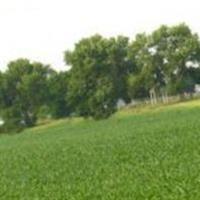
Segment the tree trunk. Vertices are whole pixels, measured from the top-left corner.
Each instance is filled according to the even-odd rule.
[[[24,123],[26,127],[31,127],[35,125],[36,119],[36,115],[32,114],[34,113],[25,112],[24,117]]]

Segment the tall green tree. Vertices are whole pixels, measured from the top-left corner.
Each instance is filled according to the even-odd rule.
[[[37,116],[40,106],[44,104],[48,97],[48,93],[47,80],[51,75],[52,71],[49,67],[37,62],[33,63],[26,59],[19,59],[9,63],[8,68],[4,74],[3,72],[0,88],[0,107],[3,112],[2,115],[4,122],[4,126],[9,128],[20,127],[29,127],[35,125],[37,118]]]
[[[195,73],[198,73],[199,69],[200,53],[200,45],[199,38],[197,34],[193,34],[188,26],[184,24],[180,24],[180,25],[169,28],[168,29],[167,43],[167,47],[164,52],[165,53],[166,67],[165,73],[166,75],[166,82],[169,93],[175,94],[180,93],[186,92],[193,91],[196,82]]]
[[[116,110],[116,104],[118,99],[121,98],[127,100],[126,89],[126,74],[131,70],[131,66],[127,59],[128,43],[128,38],[122,37],[106,39],[99,35],[96,35],[89,38],[82,39],[75,47],[74,51],[67,51],[65,55],[65,59],[67,64],[71,66],[70,74],[69,87],[69,91],[67,96],[67,100],[74,109],[76,113],[85,116],[91,116],[97,119],[101,118],[105,118],[109,116]]]
[[[136,63],[136,72],[129,77],[129,90],[132,91],[132,97],[137,95],[144,91],[142,94],[146,94],[147,95],[146,91],[152,91],[153,88],[157,94],[164,90],[171,94],[176,94],[189,91],[192,91],[196,82],[195,71],[197,72],[199,67],[199,62],[200,48],[199,39],[197,35],[192,33],[188,26],[184,24],[179,24],[181,25],[170,27],[166,26],[162,26],[149,35],[141,34],[137,36],[135,41],[130,45],[129,54],[130,59]],[[190,63],[190,66],[187,64]]]

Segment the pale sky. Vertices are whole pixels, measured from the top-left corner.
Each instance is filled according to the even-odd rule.
[[[183,22],[189,25],[194,32],[200,33],[200,4],[198,0],[0,0],[0,70],[4,69],[9,61],[19,58],[27,58],[33,61],[39,61],[49,65],[58,70],[64,70],[67,68],[63,60],[63,52],[68,49],[72,49],[75,43],[79,41],[82,37],[87,37],[97,33],[107,37],[111,36],[124,35],[131,37],[132,40],[135,34],[141,32],[150,32],[162,24],[173,25]]]

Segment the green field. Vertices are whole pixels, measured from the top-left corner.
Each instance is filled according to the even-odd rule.
[[[200,200],[200,101],[195,100],[187,103],[181,103],[169,106],[151,107],[124,110],[118,113],[110,119],[95,122],[91,120],[76,119],[56,121],[46,125],[42,125],[32,129],[27,130],[20,134],[0,136],[0,200],[11,200],[15,199],[24,200],[101,200],[158,200]]]

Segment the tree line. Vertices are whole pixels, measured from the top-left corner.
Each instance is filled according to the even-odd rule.
[[[14,130],[20,130],[26,127],[31,127],[35,125],[38,119],[44,117],[59,118],[73,116],[91,117],[95,119],[107,118],[116,111],[119,98],[128,103],[133,99],[150,97],[152,95],[156,96],[180,94],[186,92],[193,92],[195,84],[200,84],[200,45],[199,36],[193,33],[187,25],[183,24],[178,25],[170,27],[164,25],[149,34],[143,33],[137,34],[134,40],[130,41],[128,37],[121,36],[108,38],[105,38],[97,34],[88,38],[81,39],[75,46],[73,50],[65,52],[64,59],[70,70],[63,72],[57,72],[47,65],[37,62],[31,62],[27,59],[19,59],[9,63],[5,72],[0,72],[0,115],[4,123],[1,127],[1,132],[6,132]]]

